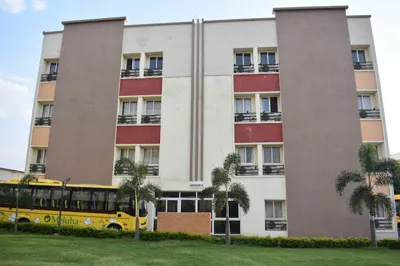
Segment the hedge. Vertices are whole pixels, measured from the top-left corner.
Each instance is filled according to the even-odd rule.
[[[232,236],[231,241],[233,245],[245,245],[267,247],[294,248],[361,248],[368,247],[372,244],[369,238],[357,238],[353,237],[347,238],[320,238],[272,237],[238,236]],[[111,229],[97,230],[89,227],[85,228],[69,226],[63,226],[59,227],[52,225],[29,223],[22,223],[18,225],[19,232],[34,233],[49,235],[58,234],[68,236],[84,237],[107,238],[131,238],[135,235],[133,231],[118,231]],[[184,233],[158,232],[142,231],[139,238],[144,241],[159,241],[174,240],[187,241],[191,240],[200,241],[216,244],[224,244],[224,237],[217,237]],[[377,241],[380,247],[386,247],[396,249],[400,249],[400,240],[387,239]],[[0,222],[0,227],[12,232],[14,224],[10,222]]]

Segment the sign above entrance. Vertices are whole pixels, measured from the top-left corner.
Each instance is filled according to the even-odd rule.
[[[203,189],[204,185],[203,186],[203,182],[192,182],[189,184],[189,188],[192,189]]]

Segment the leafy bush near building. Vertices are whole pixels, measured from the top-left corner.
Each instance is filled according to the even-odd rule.
[[[348,238],[306,238],[284,237],[274,237],[232,236],[232,244],[237,245],[245,245],[277,248],[363,248],[371,246],[371,240],[368,238],[356,238],[352,237]],[[52,225],[29,223],[21,223],[19,226],[19,232],[43,234],[46,235],[58,234],[68,236],[103,238],[134,238],[135,231],[117,231],[112,229],[98,230],[91,228],[82,228],[70,226],[63,226],[59,227]],[[186,233],[156,232],[144,231],[140,235],[141,241],[165,241],[169,240],[188,241],[201,241],[214,244],[224,244],[225,240],[223,237],[216,237],[201,235],[194,235]],[[379,246],[395,249],[400,249],[400,240],[389,239],[379,240]],[[13,231],[13,223],[7,222],[0,222],[0,228],[10,231]]]

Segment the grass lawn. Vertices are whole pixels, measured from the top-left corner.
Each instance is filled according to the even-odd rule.
[[[349,265],[353,266],[362,265],[400,265],[400,250],[374,249],[285,249],[242,246],[232,246],[228,247],[190,241],[184,242],[173,241],[163,242],[136,242],[130,239],[101,239],[23,234],[0,233],[0,265],[4,266],[9,265],[105,265],[109,266],[122,265],[185,265],[192,266],[199,265],[204,266],[213,265],[297,265],[320,265],[324,266],[333,265]]]

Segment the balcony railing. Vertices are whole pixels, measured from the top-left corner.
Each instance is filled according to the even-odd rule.
[[[254,66],[253,64],[245,65],[238,65],[234,64],[234,73],[250,73],[254,72]]]
[[[161,120],[161,115],[142,115],[141,119],[141,123],[144,124],[160,124]]]
[[[281,112],[262,112],[260,115],[261,121],[280,121],[282,120],[282,116]]]
[[[35,118],[35,126],[50,126],[51,124],[51,117],[39,117]]]
[[[121,76],[122,78],[127,77],[139,77],[140,73],[140,69],[125,69],[121,70]]]
[[[147,167],[148,171],[148,175],[151,176],[158,176],[159,174],[159,165],[148,165]]]
[[[374,223],[375,221],[375,226],[376,230],[392,230],[392,221],[387,219],[385,219],[375,218]]]
[[[159,172],[159,165],[149,165],[147,166],[148,174],[146,175],[153,176],[158,176]],[[114,169],[114,175],[130,175],[129,167],[126,167],[122,166]]]
[[[156,68],[146,68],[148,69],[144,69],[144,76],[162,76],[163,70],[164,69]]]
[[[373,68],[373,62],[353,62],[354,69],[357,70],[372,70]]]
[[[235,122],[241,122],[252,121],[256,121],[256,113],[235,113]]]
[[[277,64],[259,64],[258,68],[260,73],[263,72],[279,72],[279,65]]]
[[[268,231],[286,231],[287,229],[287,221],[285,220],[272,220],[266,219],[265,222],[265,230]]]
[[[267,165],[263,165],[263,175],[283,175],[285,170],[284,165],[278,164],[269,164]]]
[[[256,165],[242,165],[237,169],[236,174],[238,176],[258,176],[258,166]]]
[[[380,113],[379,109],[375,109],[375,108],[373,109],[363,109],[359,110],[359,114],[360,118],[365,119],[369,118],[372,119],[379,119],[380,117]]]
[[[50,74],[42,74],[41,77],[41,81],[43,82],[50,81],[48,82],[53,81],[57,80],[57,73],[52,73]]]
[[[135,115],[119,115],[118,118],[118,124],[136,124],[137,122],[137,116]]]
[[[44,173],[46,172],[46,168],[45,164],[30,164],[29,168],[29,172],[32,173]]]

